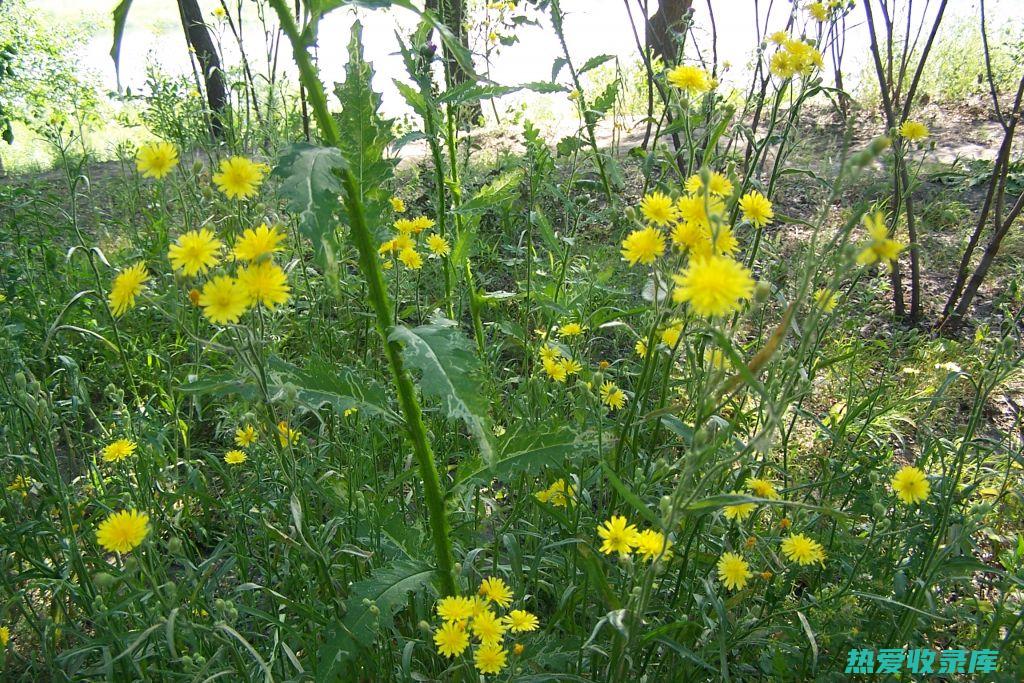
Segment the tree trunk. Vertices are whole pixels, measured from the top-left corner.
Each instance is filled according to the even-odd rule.
[[[219,139],[224,135],[225,117],[227,113],[227,91],[224,76],[220,62],[197,0],[177,0],[180,15],[187,42],[196,55],[200,64],[205,85],[208,106],[211,113],[210,130],[212,137]]]
[[[655,54],[661,57],[666,65],[671,65],[675,63],[678,55],[678,44],[673,33],[682,30],[685,18],[692,7],[692,0],[660,0],[658,8],[647,23],[646,38],[647,44]]]

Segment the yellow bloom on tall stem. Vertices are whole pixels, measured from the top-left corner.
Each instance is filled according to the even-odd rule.
[[[816,290],[813,296],[815,302],[820,309],[826,313],[831,313],[836,307],[838,303],[838,295],[836,292],[823,288]]]
[[[748,563],[739,554],[728,552],[724,552],[717,563],[717,568],[718,578],[727,589],[732,590],[737,590],[745,587],[749,578],[752,576]]]
[[[773,206],[770,200],[758,191],[751,191],[741,197],[739,204],[744,219],[756,227],[762,227],[771,222],[774,217]]]
[[[495,577],[488,577],[483,580],[479,587],[478,593],[501,607],[506,607],[511,603],[513,596],[513,592],[501,578]]]
[[[234,278],[221,274],[205,283],[199,299],[199,304],[202,308],[204,316],[212,323],[221,325],[231,323],[236,323],[246,311],[250,304],[250,297]]]
[[[756,503],[738,503],[733,505],[728,505],[723,508],[723,514],[727,519],[735,521],[744,521],[756,508]],[[735,495],[745,495],[738,491],[731,491],[730,494]]]
[[[190,231],[180,236],[168,249],[168,258],[173,268],[190,277],[199,274],[204,273],[219,262],[218,253],[222,246],[221,242],[210,229],[204,229]]]
[[[436,607],[436,611],[439,617],[445,621],[464,621],[469,619],[473,616],[475,604],[472,599],[460,596],[448,596],[440,600]]]
[[[668,82],[673,86],[682,90],[688,95],[692,96],[702,94],[712,89],[713,83],[707,72],[701,68],[689,65],[682,65],[669,70],[666,75]]]
[[[138,151],[136,157],[137,170],[145,177],[160,179],[168,175],[179,162],[178,152],[175,145],[161,141],[142,146]]]
[[[246,157],[238,156],[233,156],[222,160],[219,165],[219,172],[212,176],[212,180],[221,192],[230,199],[244,199],[255,195],[265,175],[270,170],[265,164],[254,162]]]
[[[781,551],[788,559],[802,565],[817,563],[824,564],[825,556],[824,550],[820,543],[802,534],[793,534],[784,539],[781,543]]]
[[[277,425],[279,444],[284,447],[295,444],[300,436],[300,432],[290,426],[287,422],[282,420]]]
[[[530,612],[523,610],[513,610],[503,619],[509,630],[515,633],[534,631],[538,628],[539,622],[538,618]]]
[[[395,197],[391,197],[390,201],[392,208],[395,213],[404,213],[406,210],[406,206],[404,202],[401,198]]]
[[[673,300],[677,303],[687,303],[697,315],[706,317],[727,315],[740,310],[742,302],[752,296],[755,283],[748,268],[726,256],[709,255],[711,256],[693,258],[684,271],[672,277],[676,285],[673,291]]]
[[[235,443],[240,447],[248,447],[257,441],[257,434],[255,428],[251,425],[244,425],[246,426],[237,428],[235,434]]]
[[[903,123],[898,130],[899,134],[904,138],[911,141],[918,141],[926,139],[930,133],[929,129],[921,122],[912,120],[908,120]]]
[[[863,221],[869,235],[869,243],[860,253],[857,258],[857,264],[862,265],[870,265],[880,262],[887,266],[894,263],[905,246],[896,240],[890,238],[883,213],[879,211],[872,214],[865,214]]]
[[[762,498],[774,500],[779,499],[780,496],[775,487],[769,480],[750,477],[744,482],[744,487],[755,496]]]
[[[411,247],[408,247],[401,250],[398,257],[404,266],[411,270],[419,270],[423,264],[423,258],[416,250]]]
[[[506,664],[507,652],[499,643],[484,644],[477,648],[474,655],[474,663],[477,669],[482,673],[491,675],[500,673]]]
[[[629,524],[626,518],[622,516],[613,516],[597,528],[598,534],[603,541],[600,550],[606,554],[619,553],[621,557],[627,555],[638,545],[638,531],[634,524]]]
[[[136,297],[141,294],[144,284],[149,280],[149,274],[143,262],[139,262],[120,272],[115,278],[108,296],[108,301],[114,316],[121,316],[128,310],[135,307]]]
[[[440,655],[451,658],[459,655],[469,646],[469,635],[466,629],[465,623],[461,621],[448,621],[435,631],[433,639]]]
[[[626,402],[626,394],[616,385],[610,381],[605,381],[600,388],[600,394],[601,402],[613,411],[623,408]]]
[[[643,197],[640,203],[640,209],[641,213],[648,223],[659,226],[664,226],[669,224],[675,220],[676,216],[676,212],[673,200],[665,194],[656,191]]]
[[[287,237],[277,226],[269,227],[264,223],[253,229],[248,227],[235,242],[233,252],[236,259],[246,261],[255,261],[279,251],[283,249],[280,243]]]
[[[102,454],[104,461],[109,462],[117,462],[125,459],[131,456],[135,451],[137,447],[136,443],[128,439],[121,438],[109,444],[103,449]]]
[[[447,239],[435,233],[431,233],[426,239],[426,244],[429,251],[436,256],[443,257],[450,254],[451,248]]]
[[[636,552],[643,558],[648,561],[653,561],[659,558],[663,561],[668,561],[672,556],[672,552],[670,549],[673,543],[665,537],[663,533],[650,529],[645,529],[637,534],[636,541]]]
[[[896,473],[891,480],[892,488],[902,502],[911,505],[924,501],[930,493],[930,484],[924,472],[917,467],[905,466]]]
[[[235,465],[243,463],[247,460],[247,455],[241,450],[233,449],[235,450],[229,450],[224,456],[224,461],[230,465]]]
[[[251,305],[260,304],[271,310],[289,300],[290,288],[287,283],[287,277],[283,270],[275,263],[268,261],[263,261],[239,269],[236,281]]]
[[[473,633],[479,640],[482,644],[495,643],[500,643],[502,638],[508,627],[489,609],[486,610],[473,616],[470,627]]]
[[[657,228],[649,227],[633,231],[623,240],[621,253],[626,261],[631,265],[641,264],[648,265],[652,263],[660,256],[664,254],[665,248],[665,238]]]
[[[132,510],[113,513],[100,523],[96,533],[98,543],[106,550],[112,552],[127,553],[140,545],[149,533],[149,518],[147,514]]]

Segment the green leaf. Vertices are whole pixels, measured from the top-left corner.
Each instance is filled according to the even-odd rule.
[[[518,435],[505,443],[498,458],[491,464],[487,464],[461,476],[456,485],[482,478],[505,478],[510,474],[532,473],[543,467],[563,468],[567,458],[575,454],[582,454],[586,456],[588,452],[595,449],[596,442],[588,436],[581,436],[569,429],[565,428],[551,432]]]
[[[579,69],[578,74],[580,76],[589,71],[615,58],[613,55],[603,54],[591,58]]]
[[[380,417],[393,424],[401,422],[399,416],[388,407],[388,399],[383,389],[373,381],[349,368],[336,368],[321,360],[313,359],[302,369],[273,355],[269,360],[269,384],[278,396],[289,393],[288,389],[293,387],[296,400],[314,412],[327,403],[339,413],[355,408],[368,415]]]
[[[113,11],[113,41],[110,53],[115,67],[115,75],[117,82],[118,90],[120,90],[119,70],[120,50],[129,10],[133,0],[121,0]]]
[[[395,327],[389,337],[389,341],[397,341],[404,345],[403,355],[407,363],[422,373],[420,386],[424,394],[440,399],[449,418],[462,420],[476,440],[485,461],[492,462],[494,457],[489,435],[487,412],[488,402],[482,391],[478,374],[482,367],[471,343],[458,329],[455,322],[436,316],[431,323],[411,329],[400,325]]]
[[[480,188],[473,197],[456,208],[454,212],[463,215],[479,214],[512,200],[515,195],[524,176],[524,169],[515,169],[499,175],[496,179]]]
[[[335,680],[359,651],[372,647],[381,626],[393,627],[394,614],[406,603],[407,593],[418,593],[428,587],[436,572],[423,562],[402,558],[374,571],[370,578],[352,584],[346,603],[347,610],[343,619],[328,628],[328,637],[320,650],[317,680]]]
[[[187,394],[220,396],[233,395],[239,395],[248,400],[254,399],[258,394],[258,388],[253,384],[240,379],[233,375],[217,375],[190,381],[178,386],[178,390]]]
[[[643,502],[630,488],[626,486],[607,463],[602,461],[601,466],[606,478],[620,496],[637,512],[655,528],[661,528],[661,522],[657,516]]]
[[[313,145],[306,143],[294,143],[286,150],[272,174],[282,179],[280,192],[286,200],[289,210],[298,214],[300,231],[312,241],[318,262],[329,274],[335,270],[336,256],[340,250],[335,214],[340,211],[339,197],[341,190],[340,179],[336,172],[345,167],[345,160],[338,149]]]

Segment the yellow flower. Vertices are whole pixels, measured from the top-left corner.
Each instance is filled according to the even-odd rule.
[[[26,495],[33,483],[32,479],[23,475],[16,475],[7,487],[7,490],[16,492],[20,492]]]
[[[412,270],[417,270],[421,268],[423,263],[422,256],[413,248],[409,247],[402,250],[399,254],[398,259],[408,268]]]
[[[270,170],[265,164],[254,162],[243,156],[234,156],[220,161],[219,172],[212,176],[213,181],[220,191],[230,199],[239,198],[244,199],[255,195],[259,188],[264,176]]]
[[[570,322],[563,325],[559,328],[558,333],[560,337],[571,337],[581,335],[584,331],[585,328],[578,323],[574,322]]]
[[[432,233],[426,239],[426,243],[427,247],[432,254],[443,257],[449,255],[451,251],[450,243],[442,236]]]
[[[639,263],[647,265],[652,263],[665,252],[665,240],[661,232],[657,228],[650,227],[632,231],[622,243],[622,248],[621,252],[625,260],[631,265]]]
[[[711,172],[708,187],[709,194],[716,196],[723,197],[731,195],[733,191],[733,186],[730,180],[724,175],[718,172]],[[700,174],[693,174],[685,183],[684,187],[689,194],[697,194],[703,189],[703,182]]]
[[[538,628],[539,624],[538,618],[530,612],[523,610],[512,610],[504,619],[505,624],[508,626],[509,630],[515,633],[534,631]]]
[[[511,603],[513,596],[513,592],[505,583],[501,578],[489,577],[482,581],[479,587],[478,594],[485,597],[501,607],[506,607]]]
[[[507,628],[505,624],[490,609],[486,609],[480,613],[473,616],[470,627],[473,633],[479,640],[482,644],[496,643],[500,643],[501,639]]]
[[[474,601],[469,598],[458,596],[448,596],[440,600],[436,607],[436,612],[441,619],[448,622],[469,620],[473,615],[474,611]]]
[[[731,367],[731,362],[729,358],[721,349],[713,348],[706,348],[704,354],[704,360],[711,367],[718,370],[725,370]]]
[[[559,359],[553,359],[543,358],[542,361],[544,370],[548,377],[558,382],[565,382],[568,375],[566,366]]]
[[[712,88],[712,82],[707,72],[699,67],[686,65],[682,65],[674,68],[667,72],[667,79],[670,84],[684,91],[689,95],[698,95],[708,91]]]
[[[640,556],[649,561],[653,561],[659,558],[666,562],[671,559],[672,553],[670,549],[672,545],[672,541],[667,539],[661,532],[649,529],[646,529],[638,534],[636,540],[636,551]]]
[[[199,230],[193,230],[182,235],[168,248],[168,257],[173,268],[181,271],[187,276],[193,276],[206,271],[217,264],[219,260],[218,253],[222,245],[211,230],[204,228]]]
[[[287,422],[282,420],[277,425],[279,443],[283,448],[296,443],[300,436],[300,432],[298,430],[291,428]]]
[[[789,78],[796,74],[798,70],[796,65],[791,55],[787,52],[780,50],[773,55],[770,61],[770,71],[777,76],[784,79]]]
[[[583,369],[579,362],[569,358],[563,358],[558,361],[567,376],[578,374]]]
[[[539,354],[542,360],[546,361],[551,360],[555,360],[560,357],[562,352],[560,348],[549,344],[546,344],[540,348]]]
[[[243,451],[235,449],[236,450],[229,450],[224,456],[224,461],[230,465],[235,465],[243,463],[247,460],[247,456]]]
[[[813,18],[819,22],[823,22],[828,19],[829,9],[821,2],[815,2],[807,6],[807,11]]]
[[[169,174],[179,161],[178,152],[175,146],[166,142],[156,142],[144,146],[139,149],[136,156],[137,170],[145,177],[160,179]]]
[[[525,646],[520,643],[516,643],[513,648],[514,655],[520,655],[525,651]]]
[[[203,309],[204,316],[212,323],[219,324],[236,323],[249,307],[250,298],[246,292],[235,279],[225,275],[220,275],[205,283],[198,303]]]
[[[241,236],[236,240],[234,248],[235,259],[247,261],[255,261],[265,256],[270,255],[283,249],[280,243],[284,240],[286,235],[275,226],[271,228],[264,223],[254,229],[246,229]]]
[[[693,224],[702,228],[710,230],[712,216],[720,216],[724,210],[725,206],[722,198],[711,196],[696,195],[680,197],[676,204],[676,208],[680,219],[684,222]]]
[[[212,15],[218,19],[222,19],[226,18],[226,11],[222,6],[218,6],[212,10]]]
[[[747,562],[739,554],[728,552],[724,552],[717,563],[718,578],[727,589],[732,590],[742,589],[746,586],[748,579],[752,577],[752,573]]]
[[[548,503],[557,507],[566,507],[569,501],[575,499],[575,489],[570,485],[567,486],[565,480],[560,478],[553,483],[546,489],[538,492],[533,495],[542,503]]]
[[[739,503],[732,505],[728,505],[723,508],[723,514],[727,519],[735,521],[744,521],[756,508],[756,503]],[[743,495],[740,491],[731,491],[730,493],[734,495]]]
[[[102,455],[105,462],[117,462],[125,459],[133,455],[137,447],[136,443],[130,440],[122,438],[115,441],[103,448]]]
[[[401,235],[411,235],[414,230],[414,224],[412,219],[400,218],[395,221],[393,225],[396,231]]]
[[[880,211],[870,215],[865,214],[864,223],[869,235],[870,241],[857,257],[857,263],[861,265],[871,265],[877,262],[881,262],[887,266],[896,261],[900,252],[905,248],[903,244],[889,237],[884,214]]]
[[[820,309],[826,313],[830,313],[836,308],[838,301],[837,293],[824,288],[821,288],[816,291],[814,295],[814,301]]]
[[[769,35],[769,41],[777,45],[781,45],[783,43],[788,39],[788,35],[783,31],[778,31]]]
[[[404,202],[401,198],[395,197],[391,197],[390,201],[392,208],[395,213],[404,213],[406,210],[406,206]]]
[[[443,624],[434,634],[434,641],[440,654],[447,657],[454,657],[459,655],[469,646],[469,635],[466,630],[464,622],[456,621],[450,621]]]
[[[644,339],[638,339],[634,346],[635,353],[642,358],[646,358],[647,356],[648,350],[646,342]]]
[[[96,533],[97,541],[105,550],[112,552],[127,553],[139,546],[149,533],[149,518],[147,514],[132,510],[113,513],[100,523]]]
[[[902,502],[909,504],[915,504],[923,501],[928,497],[930,490],[930,485],[924,472],[917,467],[905,466],[896,473],[891,480],[892,488]]]
[[[135,299],[142,292],[144,284],[149,278],[149,274],[143,262],[139,262],[120,272],[114,279],[108,298],[109,304],[114,315],[121,316],[128,310],[135,307]]]
[[[750,298],[754,290],[754,281],[748,268],[730,258],[723,256],[711,255],[706,257],[694,258],[683,272],[673,277],[676,286],[673,292],[673,300],[677,303],[688,303],[696,314],[706,317],[727,315],[739,311],[742,301]]]
[[[261,304],[272,311],[276,306],[286,303],[289,298],[290,288],[287,283],[287,276],[279,266],[269,261],[264,261],[238,269],[237,278],[238,285],[247,298],[249,305]]]
[[[603,541],[600,551],[606,554],[618,553],[622,556],[627,556],[638,544],[638,532],[635,525],[629,524],[624,516],[613,516],[597,528],[598,534]]]
[[[744,487],[756,497],[775,500],[780,498],[780,496],[772,483],[769,481],[762,479],[750,477],[744,482]]]
[[[9,642],[10,638],[10,632],[9,627],[5,626],[0,626],[0,648],[6,648]]]
[[[774,217],[773,206],[770,200],[758,191],[751,191],[742,196],[739,203],[744,219],[756,227],[761,227],[771,222]]]
[[[671,349],[676,347],[679,341],[683,328],[683,324],[681,321],[677,321],[664,329],[661,334],[661,339],[664,344]]]
[[[474,657],[474,663],[476,667],[481,673],[488,674],[499,674],[506,664],[507,652],[499,643],[483,644],[475,650]]]
[[[802,565],[817,563],[824,564],[825,556],[823,547],[817,542],[802,534],[795,534],[789,536],[781,542],[781,551],[788,559]]]
[[[235,443],[240,447],[248,447],[257,441],[257,434],[255,428],[251,425],[244,425],[246,426],[237,428],[235,434]]]
[[[651,224],[661,226],[667,225],[674,221],[676,216],[676,212],[673,201],[671,198],[662,193],[656,191],[643,197],[640,203],[640,210],[645,219]]]
[[[923,124],[917,121],[908,120],[901,125],[898,131],[901,136],[910,141],[918,141],[926,139],[930,133],[928,128]]]
[[[624,392],[611,381],[605,381],[600,388],[600,394],[601,402],[607,406],[612,410],[617,410],[623,408],[626,402],[626,396]]]
[[[412,219],[399,219],[395,221],[394,226],[397,232],[405,235],[418,234],[434,226],[435,222],[433,220],[423,216]]]

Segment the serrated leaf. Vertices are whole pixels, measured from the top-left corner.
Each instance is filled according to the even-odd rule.
[[[583,454],[596,447],[596,441],[586,435],[579,435],[569,429],[561,429],[549,432],[518,435],[506,443],[493,464],[487,464],[459,477],[459,484],[483,478],[505,478],[512,472],[517,474],[535,472],[544,467],[563,468],[567,458],[575,454]]]
[[[395,327],[389,337],[389,341],[396,341],[404,345],[403,355],[407,363],[421,372],[420,387],[424,394],[440,399],[447,417],[463,421],[476,440],[485,461],[492,462],[494,457],[489,435],[487,412],[488,403],[480,387],[480,379],[476,376],[482,367],[471,343],[459,330],[454,322],[437,316],[431,323],[411,329],[400,325]]]
[[[455,213],[463,215],[478,214],[509,201],[513,198],[524,175],[523,169],[515,169],[500,175],[494,180],[480,188],[473,197],[455,209]]]
[[[337,171],[345,167],[345,160],[338,148],[317,146],[307,143],[294,143],[285,151],[274,170],[273,175],[282,179],[280,192],[287,202],[288,209],[298,215],[300,231],[312,241],[317,259],[326,272],[333,269],[336,257],[340,250],[335,215],[340,209],[339,196],[342,188]]]
[[[233,375],[217,375],[187,382],[178,386],[178,390],[186,394],[221,396],[230,395],[239,395],[246,399],[254,399],[258,394],[258,388],[253,384],[240,379]]]
[[[603,54],[591,58],[579,68],[578,75],[582,75],[587,72],[615,58],[613,55]]]
[[[339,413],[355,408],[370,416],[378,416],[393,424],[401,422],[399,416],[389,408],[386,393],[376,382],[348,368],[335,368],[323,361],[315,359],[308,362],[305,368],[300,368],[273,355],[268,361],[270,389],[277,395],[287,392],[287,388],[293,388],[296,401],[313,411],[328,403]]]

